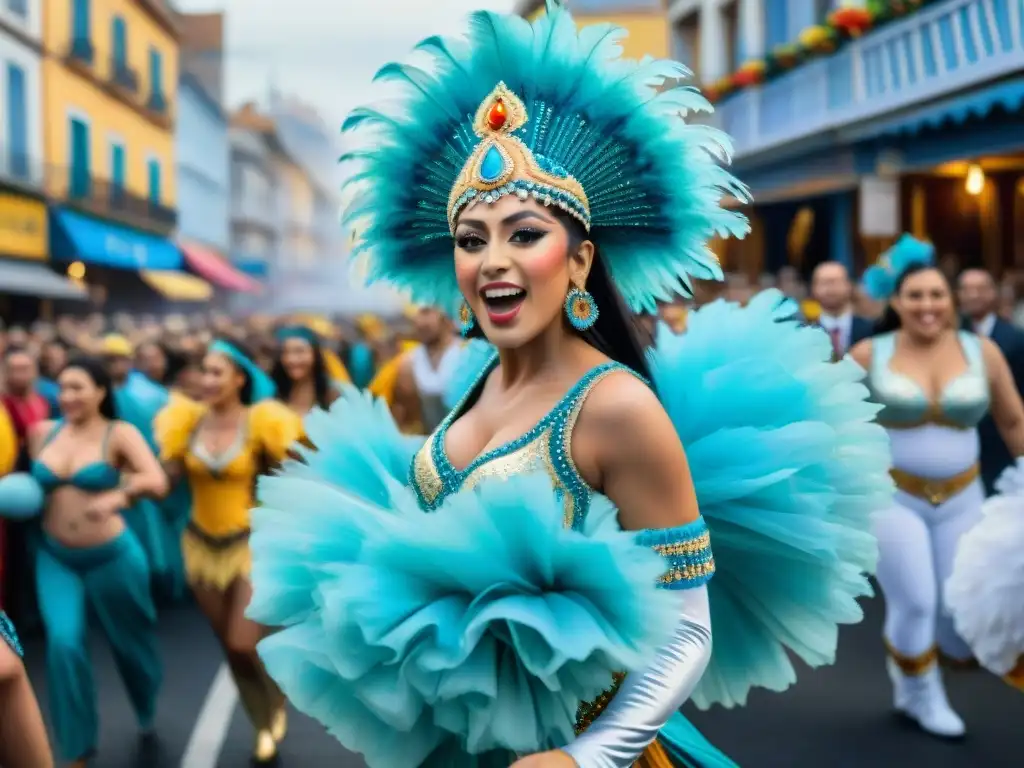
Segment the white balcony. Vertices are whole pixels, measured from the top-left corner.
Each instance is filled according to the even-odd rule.
[[[742,91],[717,106],[717,123],[733,137],[738,160],[827,132],[844,129],[898,110],[903,110],[994,82],[1024,70],[1024,2],[1020,0],[944,0],[849,44],[835,55],[810,62],[762,86]]]

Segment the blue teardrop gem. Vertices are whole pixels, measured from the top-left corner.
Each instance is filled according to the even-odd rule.
[[[506,169],[506,165],[505,160],[496,146],[492,144],[484,155],[479,167],[479,174],[480,180],[486,183],[493,183],[501,178]]]

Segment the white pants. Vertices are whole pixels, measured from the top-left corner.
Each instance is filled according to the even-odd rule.
[[[971,658],[971,651],[957,635],[942,603],[943,584],[950,575],[959,538],[980,519],[984,494],[981,482],[977,481],[936,508],[920,498],[898,491],[891,506],[875,514],[873,522],[880,553],[877,575],[886,603],[884,634],[891,646],[900,654],[912,658],[920,656],[937,645],[949,657],[962,660]],[[934,478],[952,477],[964,471],[977,461],[977,438],[974,432],[962,432],[928,425],[919,429],[891,431],[895,467],[915,475]]]

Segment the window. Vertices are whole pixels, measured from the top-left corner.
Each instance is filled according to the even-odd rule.
[[[89,125],[84,120],[77,118],[71,118],[70,124],[71,146],[70,179],[69,198],[82,198],[89,196],[91,185],[90,154],[90,144]]]
[[[150,92],[153,97],[162,99],[163,95],[162,82],[162,55],[156,48],[150,48],[149,57],[150,79]]]
[[[7,132],[9,144],[7,170],[14,178],[23,179],[28,176],[28,145],[26,87],[24,70],[13,63],[7,63]]]
[[[827,21],[828,17],[837,4],[832,0],[814,0],[815,6],[815,24],[823,24]]]
[[[91,40],[90,0],[73,0],[73,35],[75,39],[87,41]]]
[[[692,13],[675,24],[675,45],[674,58],[689,68],[694,74],[694,81],[699,84],[701,80],[701,56],[699,18],[699,13]]]
[[[120,201],[124,198],[125,182],[125,171],[126,161],[124,144],[117,140],[111,142],[110,168],[111,198],[114,201]]]
[[[765,31],[765,48],[769,53],[773,48],[789,43],[788,0],[766,0],[764,7]]]
[[[7,7],[12,14],[19,16],[24,19],[26,19],[28,14],[28,0],[7,0]]]
[[[112,46],[114,66],[120,70],[126,67],[127,61],[127,35],[126,24],[124,18],[120,16],[114,16],[112,23]]]
[[[152,158],[147,162],[148,178],[148,196],[150,204],[159,205],[161,200],[161,166],[158,159]]]

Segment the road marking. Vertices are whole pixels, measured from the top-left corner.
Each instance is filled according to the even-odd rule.
[[[218,671],[208,692],[193,729],[181,763],[181,768],[216,768],[238,701],[238,692],[228,667],[223,664]]]

